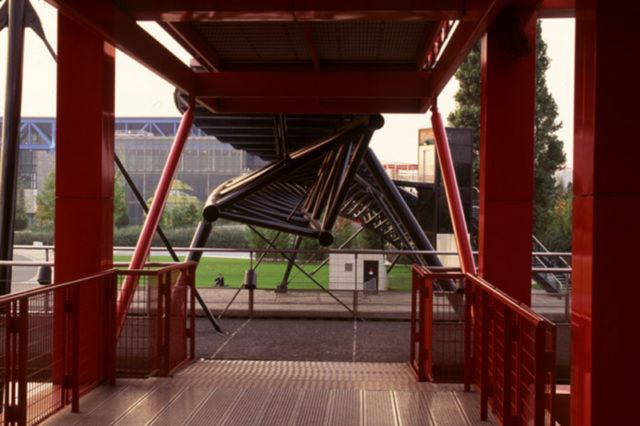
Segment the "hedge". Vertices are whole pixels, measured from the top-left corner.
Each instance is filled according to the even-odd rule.
[[[246,248],[248,243],[245,234],[245,227],[241,225],[232,225],[230,226],[224,226],[214,227],[207,244],[208,247],[223,248]],[[31,245],[35,241],[41,242],[46,245],[53,245],[53,230],[27,229],[29,230],[19,231],[15,232],[15,237],[14,244],[19,245]],[[124,246],[131,247],[136,245],[140,232],[140,226],[131,226],[123,228],[117,228],[114,233],[114,246]],[[164,229],[165,234],[173,246],[178,247],[189,247],[195,230],[194,228],[180,228],[178,229]],[[153,244],[155,246],[163,246],[162,242],[156,235]]]

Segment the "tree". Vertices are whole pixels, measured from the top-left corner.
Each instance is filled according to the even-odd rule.
[[[479,177],[479,161],[480,123],[480,101],[481,97],[480,88],[481,84],[480,59],[480,46],[478,43],[469,53],[464,61],[460,66],[455,75],[459,83],[459,88],[454,97],[456,104],[456,109],[447,117],[450,124],[456,127],[473,129],[473,177],[474,185],[478,187]]]
[[[565,188],[559,186],[558,195],[553,211],[553,219],[540,236],[547,246],[555,251],[570,252],[572,247],[572,198],[573,192],[572,185],[570,184]]]
[[[565,163],[562,141],[557,137],[557,132],[563,125],[558,120],[558,107],[547,87],[546,72],[549,67],[549,59],[547,55],[547,46],[542,37],[541,27],[538,22],[537,31],[536,75],[535,160],[534,181],[535,185],[534,202],[534,221],[533,232],[537,235],[545,235],[546,228],[556,219],[554,206],[561,194],[554,175]],[[480,61],[480,46],[476,45],[469,54],[456,73],[459,84],[459,89],[455,96],[456,110],[449,115],[449,123],[457,127],[471,128],[474,133],[474,157],[473,168],[475,185],[479,181],[478,162],[480,131],[480,84],[481,80]]]
[[[193,188],[184,182],[178,179],[174,179],[171,186],[161,221],[162,226],[168,228],[182,228],[195,226],[201,220],[201,204],[199,199],[195,196],[191,194]],[[150,206],[153,200],[153,196],[147,202]]]
[[[125,185],[124,180],[122,174],[118,171],[116,174],[114,186],[114,223],[116,227],[126,227],[129,223],[129,219],[127,211],[127,206],[125,192]]]
[[[55,207],[55,173],[51,172],[45,179],[42,189],[39,190],[36,199],[36,221],[38,225],[45,226],[51,225],[54,221]],[[124,182],[121,174],[117,173],[114,184],[114,224],[119,227],[128,225],[128,218],[126,204]]]
[[[15,215],[15,222],[14,226],[16,231],[24,230],[28,225],[28,219],[26,211],[25,200],[25,184],[23,179],[19,179],[18,181],[16,198]]]
[[[36,199],[36,221],[39,225],[44,226],[50,225],[54,222],[55,204],[55,173],[51,172],[45,179],[42,189],[39,190]]]
[[[547,86],[546,73],[549,67],[549,59],[547,55],[547,46],[542,37],[540,24],[538,22],[537,41],[536,82],[536,114],[535,127],[536,135],[535,158],[535,173],[534,178],[535,184],[534,207],[534,234],[543,234],[546,227],[556,219],[554,208],[561,193],[560,188],[555,177],[556,172],[565,164],[566,159],[563,149],[563,142],[558,138],[557,133],[562,127],[562,123],[558,121],[558,107]]]

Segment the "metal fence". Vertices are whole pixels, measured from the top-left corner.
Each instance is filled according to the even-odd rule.
[[[153,271],[124,271],[112,270],[79,280],[0,297],[0,422],[7,424],[36,424],[69,403],[76,413],[79,409],[79,397],[102,382],[114,382],[116,375],[116,365],[128,372],[132,355],[141,352],[152,355],[149,359],[157,358],[158,374],[167,374],[194,356],[193,281],[195,264],[190,263],[172,266]],[[157,319],[149,331],[157,334],[160,344],[149,350],[153,342],[149,334],[141,334],[139,325],[132,326],[128,337],[120,341],[116,352],[115,316],[117,279],[127,273],[157,278],[161,292],[156,305],[150,298],[138,299],[129,312],[131,319],[147,318],[155,309]],[[140,285],[142,294],[154,285]]]

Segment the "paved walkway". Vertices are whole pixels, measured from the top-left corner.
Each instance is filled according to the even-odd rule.
[[[353,291],[331,291],[340,302],[328,294],[321,291],[290,291],[286,293],[277,293],[272,290],[254,290],[254,317],[273,318],[351,318],[355,315],[365,319],[388,319],[409,320],[411,311],[411,293],[390,291],[370,295],[359,291],[356,296]],[[248,317],[249,291],[226,288],[200,288],[199,290],[208,307],[218,316],[222,312],[237,293],[236,298],[224,315],[226,317]],[[551,295],[541,290],[533,290],[532,301],[534,310],[554,321],[564,322],[565,318],[565,301],[562,295]]]
[[[406,363],[348,363],[326,362],[252,361],[198,361],[170,379],[120,380],[117,387],[101,387],[81,399],[81,413],[73,414],[66,410],[49,419],[45,425],[99,424],[130,425],[221,425],[229,426],[266,425],[340,426],[389,425],[421,426],[430,425],[483,425],[496,423],[479,421],[479,395],[475,393],[464,393],[461,385],[418,383]]]

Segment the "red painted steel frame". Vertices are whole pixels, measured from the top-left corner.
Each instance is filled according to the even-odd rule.
[[[519,12],[520,24],[532,51],[525,56],[510,60],[501,44],[499,35],[494,28],[489,30],[482,43],[482,81],[480,162],[479,270],[480,274],[506,293],[527,305],[531,304],[531,253],[532,241],[534,146],[536,75],[536,14],[532,10]]]
[[[65,16],[60,15],[58,24],[57,121],[55,226],[55,282],[65,282],[89,276],[112,267],[113,226],[114,144],[115,49]],[[89,286],[78,289],[77,300],[81,300],[82,307],[97,307],[93,309],[78,309],[74,318],[81,326],[77,331],[86,344],[82,349],[87,357],[77,386],[83,387],[94,382],[101,374],[105,343],[98,337],[108,318],[99,308],[104,294],[96,287]],[[65,336],[65,294],[55,294],[54,333],[55,343],[55,379],[58,384],[64,380],[61,365],[72,360],[72,354],[61,350]]]
[[[436,143],[437,154],[444,183],[445,189],[451,220],[453,225],[462,272],[476,275],[476,268],[471,245],[468,234],[468,230],[461,199],[454,166],[447,134],[440,114],[435,104],[432,108],[432,117],[431,119]]]
[[[193,102],[185,112],[180,124],[161,176],[137,243],[129,268],[133,270],[141,269],[144,265],[165,206],[183,149],[187,142],[194,116],[194,107]],[[117,313],[117,329],[119,335],[134,291],[137,285],[135,278],[129,278],[124,281],[118,300]]]
[[[419,1],[411,0],[366,0],[246,0],[222,1],[202,0],[119,0],[118,3],[133,16],[140,20],[186,21],[191,20],[252,21],[280,21],[369,20],[404,21],[474,19],[486,1],[442,0]]]
[[[87,31],[93,33],[90,37],[98,37],[113,45],[154,72],[175,86],[187,92],[192,92],[193,72],[165,47],[138,25],[135,20],[108,0],[47,0],[66,16],[84,27]]]
[[[640,94],[637,71],[640,61],[635,47],[640,43],[638,21],[640,2],[629,0],[614,2],[601,0],[577,1],[576,22],[575,113],[573,228],[573,262],[571,332],[572,343],[571,386],[571,423],[578,425],[630,425],[639,423],[638,386],[640,382],[638,308],[640,287],[633,271],[638,263],[638,242],[640,238],[640,181],[638,174],[639,145],[633,132],[638,118],[637,104]]]
[[[428,83],[428,74],[424,72],[402,71],[379,72],[372,71],[360,72],[356,71],[292,72],[280,72],[259,71],[255,72],[213,72],[197,74],[195,93],[200,98],[250,98],[267,100],[271,98],[322,98],[347,99],[351,98],[364,99],[416,99],[427,93]]]

